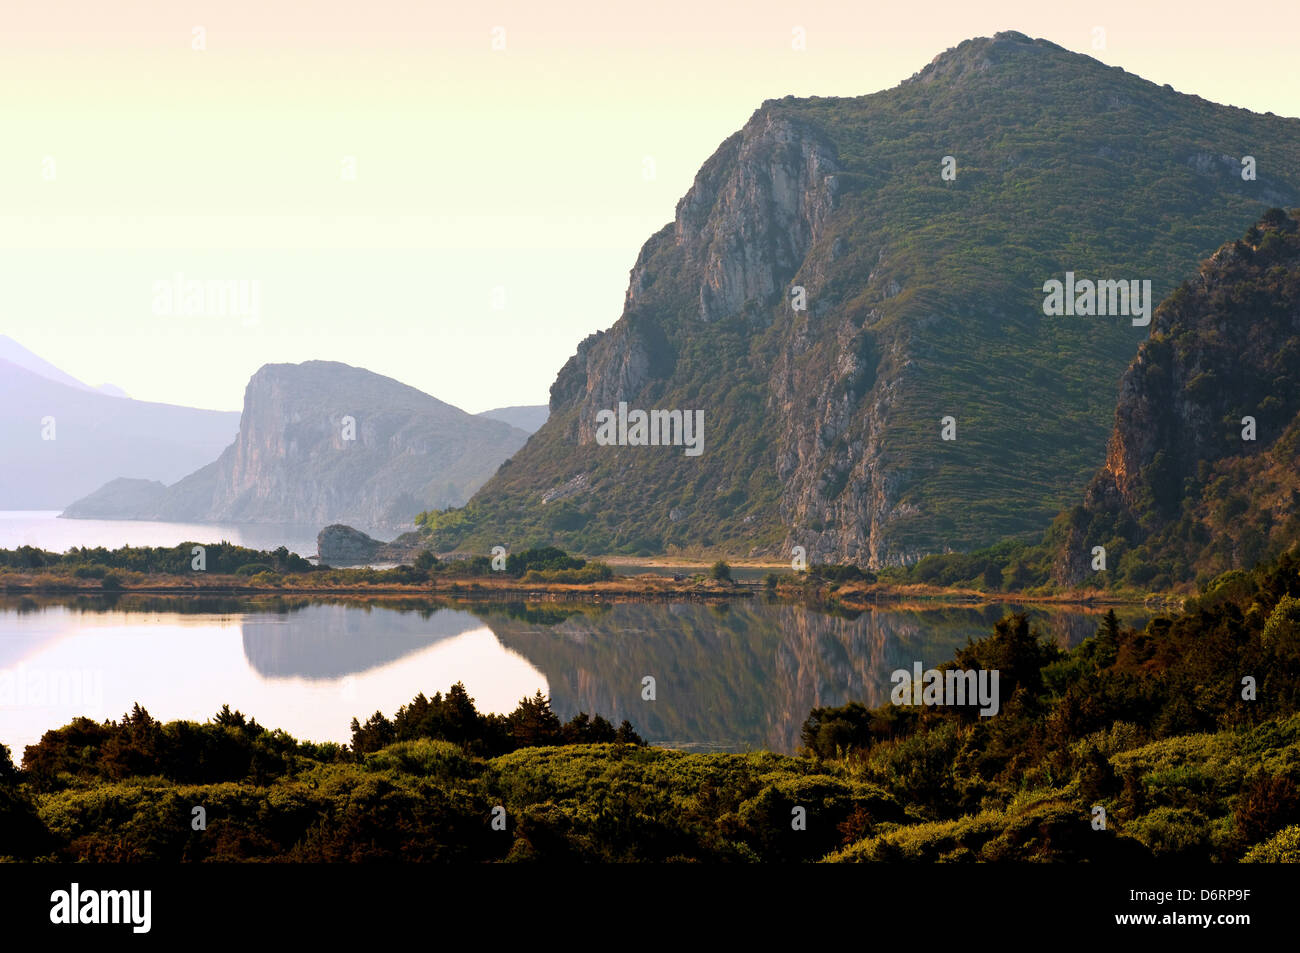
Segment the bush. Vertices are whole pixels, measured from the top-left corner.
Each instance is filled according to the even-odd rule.
[[[530,570],[524,574],[522,581],[526,583],[544,583],[581,584],[605,581],[613,577],[614,573],[610,566],[602,562],[592,562],[581,568],[573,569],[541,570]]]
[[[1200,813],[1191,809],[1162,806],[1126,824],[1126,831],[1147,846],[1156,858],[1175,857],[1185,859],[1194,858],[1203,862],[1210,860],[1211,842],[1211,826],[1207,818]]]
[[[730,567],[725,561],[719,560],[710,568],[710,577],[717,581],[728,583],[733,583]]]
[[[445,741],[426,738],[419,738],[409,741],[396,742],[374,753],[365,755],[364,764],[367,771],[379,771],[390,770],[425,777],[454,778],[468,777],[475,773],[470,759],[458,745]]]
[[[1248,845],[1264,840],[1284,827],[1300,822],[1300,793],[1293,782],[1284,775],[1271,775],[1261,771],[1253,775],[1244,786],[1239,796],[1235,814],[1235,824]]]
[[[570,556],[562,550],[555,547],[529,548],[521,553],[512,553],[506,558],[506,574],[516,577],[521,577],[531,570],[544,571],[574,570],[584,568],[585,560]]]
[[[809,570],[810,574],[824,580],[837,583],[852,582],[858,582],[873,583],[877,581],[876,575],[853,564],[815,564]]]
[[[1251,863],[1300,863],[1300,825],[1294,825],[1284,829],[1271,839],[1250,849],[1244,857],[1242,862]]]

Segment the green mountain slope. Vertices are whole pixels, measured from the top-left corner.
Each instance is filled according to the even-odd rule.
[[[1046,584],[1165,591],[1209,584],[1221,574],[1244,569],[1291,549],[1300,535],[1300,210],[1270,209],[1238,239],[1224,244],[1156,308],[1150,335],[1122,377],[1105,461],[1075,505],[1062,511],[1038,543],[1008,540],[970,553],[929,556],[911,567],[887,571],[894,581],[1021,590]]]
[[[649,553],[698,550],[785,555],[803,545],[810,561],[852,561],[874,566],[910,563],[927,553],[969,549],[1005,537],[1034,535],[1083,491],[1107,444],[1117,380],[1149,330],[1126,317],[1045,317],[1043,284],[1071,272],[1088,279],[1149,280],[1157,302],[1222,241],[1243,231],[1267,206],[1300,204],[1300,122],[1209,103],[1018,33],[964,42],[894,89],[863,97],[768,100],[702,167],[671,223],[648,240],[632,269],[624,313],[612,328],[584,340],[551,387],[551,418],[462,510],[427,514],[421,521],[439,549],[551,543],[590,553]],[[680,447],[599,445],[596,416],[624,401],[633,409],[702,410],[704,452],[690,457]],[[955,418],[956,440],[939,439],[944,416]],[[795,286],[806,290],[807,311],[791,308]],[[1243,180],[1241,158],[1254,157],[1257,178]],[[944,156],[955,159],[956,179],[941,178]]]
[[[1182,286],[1159,308],[1151,335],[1124,376],[1105,465],[1089,486],[1084,503],[1064,517],[1065,533],[1055,567],[1058,580],[1073,583],[1092,578],[1092,547],[1105,546],[1110,581],[1159,588],[1195,577],[1206,579],[1232,569],[1247,568],[1294,545],[1300,537],[1300,212],[1271,211],[1241,239],[1225,245],[1203,264],[1197,277]]]

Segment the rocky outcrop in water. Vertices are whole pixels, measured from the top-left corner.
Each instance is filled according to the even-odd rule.
[[[395,563],[409,563],[423,547],[419,534],[413,532],[404,534],[391,542],[384,542],[354,528],[343,524],[331,524],[320,531],[317,538],[317,554],[322,565],[340,567]]]

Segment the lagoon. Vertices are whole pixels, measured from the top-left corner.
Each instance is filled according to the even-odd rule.
[[[874,706],[889,701],[891,671],[939,665],[970,638],[983,637],[1014,606],[882,608],[860,613],[831,613],[756,597],[714,606],[693,602],[622,603],[613,605],[440,604],[424,599],[327,599],[291,596],[242,597],[164,596],[126,593],[114,596],[0,596],[0,739],[19,757],[24,746],[76,716],[119,719],[137,701],[156,718],[209,720],[224,703],[300,739],[348,741],[350,721],[381,710],[389,716],[418,692],[432,694],[462,680],[481,711],[506,712],[539,688],[565,721],[581,710],[618,722],[625,718],[651,743],[692,750],[796,752],[800,726],[812,708],[855,701]],[[1033,624],[1060,645],[1073,645],[1094,633],[1101,617],[1094,609],[1028,609]],[[641,699],[642,678],[655,677],[656,700]],[[1121,613],[1124,622],[1141,625],[1146,616]]]

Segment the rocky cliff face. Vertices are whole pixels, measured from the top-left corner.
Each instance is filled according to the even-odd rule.
[[[1123,377],[1105,464],[1088,486],[1083,506],[1071,514],[1055,566],[1057,580],[1074,584],[1089,577],[1092,546],[1105,545],[1112,572],[1120,559],[1127,574],[1167,575],[1174,581],[1248,566],[1295,541],[1300,527],[1300,215],[1274,209],[1236,241],[1224,245],[1156,311],[1150,335]]]
[[[1116,382],[1147,332],[1126,317],[1046,318],[1042,284],[1070,270],[1088,278],[1149,279],[1158,300],[1226,236],[1240,233],[1276,195],[1300,202],[1300,123],[1216,106],[1017,33],[962,43],[896,89],[854,99],[770,100],[704,164],[671,223],[646,241],[631,272],[623,315],[614,326],[583,341],[551,387],[551,418],[513,463],[496,474],[458,519],[433,528],[438,548],[505,540],[551,542],[585,552],[670,552],[697,548],[787,556],[800,545],[812,560],[900,565],[932,552],[974,548],[1007,536],[1034,536],[1083,489],[1106,445]],[[695,460],[659,448],[597,446],[596,414],[624,401],[632,408],[703,409],[706,452]],[[1255,181],[1201,155],[1238,155],[1264,141],[1272,154]],[[955,419],[956,440],[941,440],[941,418]],[[942,178],[944,156],[955,159],[956,178]]]
[[[770,112],[757,115],[740,134],[729,139],[700,171],[693,186],[677,206],[672,239],[681,250],[686,268],[698,276],[698,316],[706,322],[735,316],[748,306],[770,304],[783,290],[824,230],[832,211],[841,169],[831,141],[807,124],[790,117]],[[634,309],[645,290],[645,267],[634,269],[628,293],[628,306]]]
[[[528,437],[504,422],[472,416],[394,380],[336,362],[309,362],[297,365],[265,365],[247,385],[238,438],[218,460],[164,490],[144,513],[137,504],[130,514],[104,513],[90,497],[71,510],[77,515],[214,522],[353,523],[373,527],[407,527],[421,510],[462,504]]]
[[[689,298],[692,315],[701,322],[717,322],[747,314],[760,316],[781,297],[793,275],[821,235],[834,206],[838,166],[830,141],[810,126],[793,119],[760,111],[741,132],[731,137],[701,169],[691,189],[678,204],[674,223],[650,239],[631,272],[624,311],[631,319],[588,337],[561,371],[552,392],[552,402],[577,407],[579,443],[593,441],[596,412],[637,398],[650,381],[673,374],[673,346],[653,317]]]

